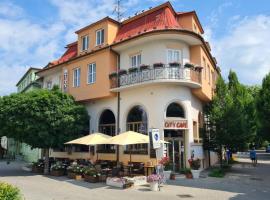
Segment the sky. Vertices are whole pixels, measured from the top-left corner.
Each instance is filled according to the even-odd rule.
[[[66,45],[76,40],[76,36],[75,31],[106,16],[115,17],[114,11],[115,7],[115,0],[0,0],[0,96],[9,94],[16,91],[16,84],[29,67],[43,68],[48,62],[56,59],[64,53]],[[171,2],[176,11],[188,11],[195,10],[205,31],[204,38],[210,42],[213,56],[215,56],[222,71],[222,75],[226,78],[230,69],[236,72],[240,81],[244,84],[250,85],[261,84],[262,79],[270,70],[270,4],[269,0],[173,0]],[[164,3],[166,1],[154,0],[126,0],[122,2],[123,17],[133,16],[135,12]]]

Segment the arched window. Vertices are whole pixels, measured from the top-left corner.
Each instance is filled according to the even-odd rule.
[[[133,131],[148,135],[148,133],[147,114],[143,108],[144,107],[137,105],[139,106],[134,106],[129,112],[127,118],[127,124],[126,128],[128,132],[130,130]],[[135,153],[144,154],[148,154],[148,145],[146,144],[138,144],[136,145],[132,145],[128,146],[128,149],[131,148],[134,154]],[[127,153],[129,153],[128,151]]]
[[[110,136],[115,136],[115,132],[116,122],[115,117],[112,111],[108,109],[107,109],[102,112],[102,113],[99,120],[99,132],[106,134]],[[114,145],[98,145],[98,152],[101,153],[113,153],[115,152]]]
[[[185,115],[183,107],[179,104],[174,102],[175,103],[171,103],[167,108],[166,113],[166,117],[178,117],[185,118]]]

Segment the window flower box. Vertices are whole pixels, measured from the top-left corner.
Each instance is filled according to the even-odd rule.
[[[200,66],[196,66],[195,69],[195,71],[201,72],[203,68],[203,67]]]
[[[121,69],[121,71],[120,69],[118,73],[120,76],[123,75],[127,74],[127,70]]]
[[[110,79],[118,77],[117,76],[117,72],[113,72],[109,74],[109,77]]]
[[[190,69],[194,68],[194,65],[190,63],[186,63],[184,66],[185,68],[189,68]]]
[[[141,72],[143,70],[149,69],[151,67],[148,65],[144,65],[144,64],[140,66],[140,68]]]
[[[128,71],[129,73],[133,73],[137,72],[139,68],[137,67],[131,67],[133,68],[129,68]]]
[[[180,67],[182,65],[178,62],[172,62],[168,64],[170,65],[168,66],[173,67]]]
[[[160,63],[162,62],[158,63],[154,63],[153,66],[155,68],[161,68],[165,66],[164,63]]]

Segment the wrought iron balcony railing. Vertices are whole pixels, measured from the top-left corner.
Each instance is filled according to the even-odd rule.
[[[181,82],[193,83],[200,86],[201,82],[201,74],[200,70],[196,70],[191,68],[177,67],[169,67],[165,66],[167,67],[154,68],[139,70],[139,69],[135,71],[126,73],[124,74],[115,74],[114,76],[110,76],[111,89],[119,88],[147,82],[156,82],[169,81],[174,82],[172,81]]]

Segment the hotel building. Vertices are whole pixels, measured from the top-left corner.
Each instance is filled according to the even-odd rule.
[[[78,40],[66,46],[66,52],[58,60],[51,62],[36,74],[43,79],[43,88],[50,88],[54,85],[59,85],[62,90],[70,94],[87,108],[90,118],[90,133],[101,132],[112,136],[130,130],[146,134],[153,128],[159,129],[161,139],[171,142],[167,145],[162,145],[158,155],[167,155],[174,164],[175,171],[187,165],[187,160],[193,155],[202,159],[204,168],[208,165],[208,155],[203,150],[200,129],[203,123],[203,105],[212,99],[216,79],[219,73],[215,59],[211,54],[210,44],[204,40],[203,35],[204,31],[195,11],[187,12],[176,12],[168,1],[161,5],[142,12],[121,22],[116,21],[112,18],[106,17],[75,32]],[[99,145],[95,148],[91,148],[90,156],[87,148],[80,149],[74,147],[67,151],[51,150],[50,156],[55,157],[84,158],[96,158],[98,152],[98,158],[102,160],[115,160],[117,156],[116,147],[111,145]],[[149,144],[142,145],[131,145],[133,162],[155,162],[155,152]],[[125,163],[129,161],[129,152],[126,147],[119,147],[119,160]]]

